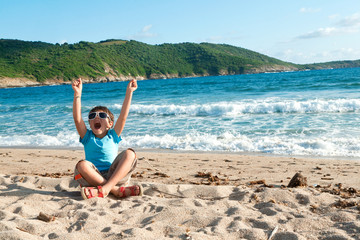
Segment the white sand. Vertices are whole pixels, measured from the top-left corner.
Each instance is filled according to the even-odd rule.
[[[82,151],[25,149],[0,149],[0,239],[168,239],[269,239],[274,229],[278,229],[271,239],[360,239],[360,161],[309,159],[286,157],[250,156],[233,154],[183,153],[161,153],[139,152],[140,165],[132,182],[142,184],[144,191],[144,197],[134,197],[118,200],[113,197],[82,200],[77,184],[70,176],[75,163],[83,157]],[[300,172],[308,178],[308,187],[298,188],[280,188],[281,184],[286,186],[295,172]],[[36,219],[40,212],[55,216],[55,221],[46,222]],[[199,172],[210,173],[214,180],[205,177],[195,177]],[[250,181],[263,179],[267,184],[249,184]],[[341,200],[344,206],[339,208],[334,205]],[[342,183],[341,192],[336,184]],[[331,186],[315,188],[314,185]],[[50,177],[42,177],[47,173]]]

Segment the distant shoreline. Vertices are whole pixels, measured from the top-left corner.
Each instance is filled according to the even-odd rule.
[[[247,73],[241,74],[235,74],[213,75],[192,75],[181,77],[177,76],[173,76],[159,75],[158,78],[146,78],[142,76],[135,76],[137,77],[130,76],[122,78],[105,78],[105,77],[97,79],[88,79],[84,78],[83,81],[86,84],[95,83],[118,82],[122,82],[127,81],[132,79],[141,80],[161,80],[183,78],[192,78],[216,76],[224,76],[245,75],[254,74],[275,73],[296,72],[309,71],[326,70],[330,69],[307,69],[305,70],[283,71],[278,71],[270,72],[266,71],[262,72]],[[22,78],[11,78],[5,77],[7,78],[0,78],[0,89],[9,88],[35,87],[50,86],[66,85],[70,85],[72,81],[54,80],[48,80],[44,82],[39,82],[35,80],[28,79]]]

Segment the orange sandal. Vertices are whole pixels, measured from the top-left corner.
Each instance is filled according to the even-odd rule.
[[[81,190],[81,194],[84,200],[89,199],[96,197],[100,197],[102,198],[106,197],[103,193],[102,186],[98,186],[96,187],[82,187]],[[92,190],[97,190],[97,194],[93,194],[94,191]]]
[[[125,187],[120,187],[119,189],[119,193],[123,195],[119,198],[123,198],[131,196],[142,196],[143,194],[143,189],[141,185],[135,185],[131,186]],[[138,194],[137,192],[138,189]]]

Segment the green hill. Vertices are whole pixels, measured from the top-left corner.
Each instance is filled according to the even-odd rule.
[[[298,66],[294,64],[288,63],[248,50],[228,45],[203,43],[199,44],[191,43],[171,44],[151,45],[135,41],[109,40],[97,43],[81,42],[74,44],[52,44],[40,42],[30,42],[15,40],[8,40],[0,39],[0,77],[33,79],[39,81],[52,80],[56,79],[68,81],[78,77],[93,79],[105,78],[120,79],[129,75],[147,78],[176,77],[230,74],[240,74],[267,71],[297,70]]]
[[[360,66],[360,61],[340,62],[306,65],[298,65],[278,60],[243,48],[222,44],[199,43],[201,44],[189,43],[151,45],[135,41],[115,40],[108,40],[97,43],[81,42],[74,44],[52,44],[41,42],[34,42],[0,39],[0,79],[24,79],[35,80],[39,82],[50,81],[69,81],[79,77],[95,81],[123,80],[132,77],[140,79],[163,78],[216,75],[287,71],[309,69],[314,69],[353,66]]]
[[[311,69],[309,70],[318,69],[330,69],[335,68],[333,69],[340,68],[353,68],[360,67],[360,60],[356,60],[352,61],[336,61],[321,63],[308,64],[302,65],[307,69]]]

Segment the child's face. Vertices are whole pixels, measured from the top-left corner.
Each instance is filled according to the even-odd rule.
[[[100,114],[96,114],[95,118],[89,120],[90,127],[95,136],[100,138],[104,137],[107,133],[107,131],[111,128],[113,123],[108,117],[104,118],[100,118],[99,115]],[[104,111],[98,111],[95,113],[99,113]]]

